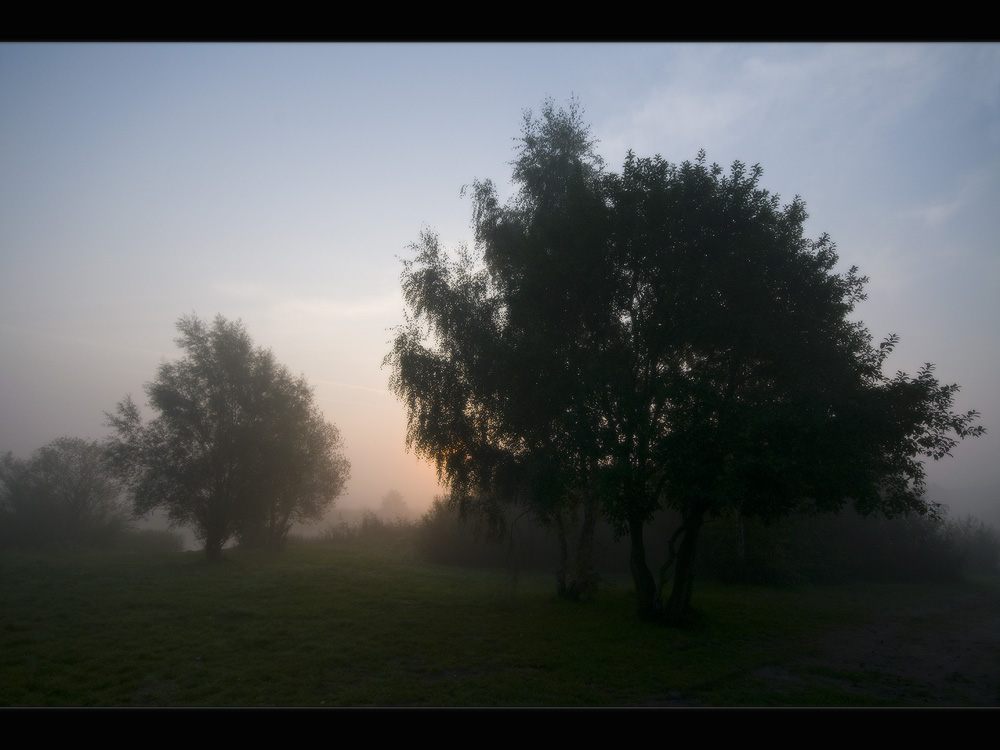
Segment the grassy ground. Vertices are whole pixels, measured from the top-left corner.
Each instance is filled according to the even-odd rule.
[[[827,658],[832,638],[839,634],[850,648],[866,650],[860,639],[879,637],[879,622],[935,622],[932,616],[904,619],[929,601],[957,595],[953,586],[846,586],[790,590],[699,584],[694,597],[705,618],[696,629],[671,631],[637,622],[628,580],[609,582],[592,602],[573,604],[556,599],[551,575],[522,574],[515,583],[507,573],[458,569],[417,562],[405,547],[382,548],[355,542],[294,547],[278,554],[227,549],[222,563],[208,564],[200,553],[0,556],[0,706],[426,706],[935,705],[999,705],[997,674],[975,675],[987,692],[963,692],[959,678],[948,688],[925,686],[919,674],[885,673],[885,663],[864,664],[865,657]],[[996,584],[979,584],[958,592],[994,604],[1000,595]],[[997,644],[988,640],[977,663],[997,662]],[[906,689],[884,689],[890,677]],[[913,638],[908,630],[890,638]]]

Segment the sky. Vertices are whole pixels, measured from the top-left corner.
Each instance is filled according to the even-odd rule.
[[[159,363],[178,357],[175,323],[183,314],[241,319],[256,342],[313,385],[317,404],[342,434],[353,471],[340,507],[377,506],[386,492],[397,489],[412,508],[423,509],[440,490],[433,468],[405,449],[406,408],[388,390],[389,370],[381,365],[405,311],[400,292],[401,261],[425,228],[437,232],[445,246],[472,245],[471,204],[461,187],[489,177],[510,196],[510,164],[526,110],[577,97],[609,170],[619,169],[628,150],[678,163],[706,151],[709,162],[761,164],[762,186],[788,201],[799,194],[808,208],[807,234],[832,236],[844,270],[856,264],[868,279],[868,300],[855,311],[879,340],[894,332],[902,338],[886,369],[911,373],[931,361],[941,382],[960,383],[957,410],[977,409],[989,433],[927,468],[932,494],[958,511],[1000,517],[1000,335],[1000,44],[0,44],[0,48],[0,451],[22,456],[63,435],[99,440],[108,434],[104,415],[129,393],[141,404]]]

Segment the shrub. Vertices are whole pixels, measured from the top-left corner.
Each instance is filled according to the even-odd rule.
[[[418,554],[430,562],[446,564],[476,566],[501,566],[506,564],[507,546],[495,540],[488,540],[484,534],[478,533],[475,525],[460,517],[458,509],[452,505],[443,496],[434,499],[431,507],[421,518],[417,525],[415,538]]]
[[[994,534],[997,546],[990,557],[990,530],[978,521],[957,525],[929,515],[911,515],[890,519],[882,517],[863,517],[852,510],[836,514],[798,515],[767,525],[753,519],[724,518],[705,526],[702,550],[698,560],[699,574],[725,581],[774,584],[831,583],[854,581],[954,581],[962,576],[975,546],[988,569],[990,558],[995,561],[1000,542]]]
[[[365,510],[358,521],[354,523],[348,522],[341,513],[337,523],[329,526],[322,532],[321,537],[326,543],[340,543],[350,541],[385,542],[399,542],[411,539],[415,532],[416,523],[400,518],[389,520],[370,510]]]
[[[967,516],[964,520],[949,524],[949,530],[953,536],[955,545],[964,553],[964,572],[971,576],[994,576],[1000,573],[1000,532],[993,526],[971,516]]]

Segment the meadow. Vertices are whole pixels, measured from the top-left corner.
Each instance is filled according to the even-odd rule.
[[[232,549],[214,564],[197,552],[0,553],[0,706],[174,706],[414,706],[1000,706],[1000,584],[996,582],[812,585],[788,588],[700,582],[694,600],[703,617],[695,628],[671,630],[638,621],[629,579],[611,577],[590,602],[570,603],[556,598],[552,574],[424,563],[408,543],[383,544],[357,540],[294,543],[281,552]]]

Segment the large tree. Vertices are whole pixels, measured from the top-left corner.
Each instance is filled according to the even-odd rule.
[[[564,112],[547,103],[538,120],[528,114],[514,171],[518,194],[503,206],[491,182],[476,182],[473,193],[476,248],[450,259],[426,233],[403,273],[404,294],[412,312],[390,355],[394,389],[409,403],[409,443],[437,461],[440,474],[461,497],[520,499],[545,516],[575,503],[592,508],[595,502],[631,544],[631,564],[640,615],[677,622],[689,617],[696,545],[704,521],[729,512],[772,519],[805,507],[831,511],[851,502],[864,513],[934,512],[923,495],[923,457],[941,458],[962,438],[980,433],[975,414],[951,412],[956,386],[938,384],[929,365],[915,377],[883,375],[883,362],[897,341],[893,335],[876,347],[867,329],[850,317],[865,292],[857,268],[837,273],[837,255],[828,236],[813,241],[804,236],[805,207],[798,198],[786,205],[759,186],[760,170],[737,163],[727,172],[700,157],[680,165],[628,155],[620,173],[605,172],[576,106]],[[643,532],[657,509],[673,508],[681,518],[657,584],[646,558]],[[671,569],[673,586],[665,606],[661,597]]]
[[[193,315],[179,319],[177,345],[187,353],[181,360],[161,364],[156,379],[145,386],[150,405],[159,415],[144,425],[135,402],[128,396],[107,419],[114,431],[108,446],[115,466],[132,491],[138,514],[164,508],[173,524],[193,526],[209,557],[217,557],[225,543],[235,535],[246,544],[281,545],[293,522],[318,520],[344,488],[350,470],[337,429],[324,420],[303,377],[295,378],[268,351],[255,346],[242,324],[218,316],[210,327]]]
[[[98,442],[64,436],[36,450],[28,460],[19,459],[8,453],[0,457],[0,544],[43,546],[47,544],[106,544],[112,542],[115,534],[126,529],[129,524],[127,505],[124,501],[122,488],[106,464],[103,448]]]
[[[509,503],[524,504],[557,530],[562,551],[557,584],[560,594],[574,599],[589,592],[595,583],[591,545],[599,504],[593,485],[602,455],[594,433],[588,372],[595,367],[595,342],[589,335],[606,302],[605,207],[594,187],[602,169],[578,107],[563,112],[546,103],[541,120],[528,115],[513,175],[520,188],[512,206],[501,207],[491,181],[473,183],[477,254],[462,248],[451,258],[430,232],[424,233],[403,273],[403,294],[412,312],[410,323],[400,329],[388,361],[393,367],[392,388],[409,403],[408,445],[436,461],[439,474],[464,512],[473,507],[495,522]],[[578,511],[581,519],[576,545],[568,539],[570,511]]]
[[[924,496],[924,459],[946,456],[958,439],[981,434],[976,412],[952,413],[957,386],[938,383],[929,364],[916,377],[883,375],[883,364],[898,340],[892,335],[876,347],[868,330],[850,316],[864,297],[864,279],[855,267],[838,274],[836,251],[827,235],[812,241],[804,235],[805,206],[798,198],[785,205],[759,186],[761,168],[735,163],[728,172],[707,163],[702,152],[696,161],[673,165],[659,158],[639,159],[629,154],[620,175],[610,175],[605,183],[613,210],[610,249],[620,273],[617,337],[626,376],[604,412],[620,439],[617,456],[608,463],[620,477],[607,505],[613,519],[628,525],[633,544],[633,572],[642,614],[655,614],[671,565],[673,585],[664,611],[668,621],[682,621],[689,616],[697,539],[705,521],[728,512],[770,520],[804,508],[831,512],[851,503],[863,513],[935,512]],[[682,518],[656,588],[642,555],[642,529],[652,510],[665,503]]]

